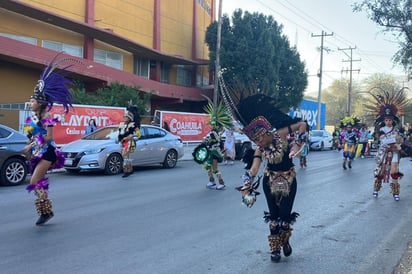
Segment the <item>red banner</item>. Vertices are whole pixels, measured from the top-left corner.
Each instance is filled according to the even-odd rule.
[[[79,139],[84,136],[85,130],[89,123],[90,119],[95,119],[96,123],[98,129],[110,125],[116,125],[123,121],[123,117],[125,112],[125,108],[108,107],[84,105],[75,105],[70,109],[69,113],[65,114],[62,105],[54,105],[51,111],[54,118],[58,118],[60,122],[54,128],[54,137],[56,144],[61,145],[66,144],[72,141]]]
[[[169,126],[171,133],[180,137],[181,137],[182,141],[201,141],[209,132],[211,128],[208,124],[209,120],[209,115],[205,114],[190,113],[178,112],[171,112],[161,111],[161,123],[166,122]]]

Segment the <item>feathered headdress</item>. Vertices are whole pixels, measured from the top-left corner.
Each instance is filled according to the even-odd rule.
[[[213,103],[209,98],[208,100],[208,104],[204,107],[204,111],[209,115],[209,124],[215,129],[219,129],[223,127],[228,129],[232,129],[233,127],[233,118],[227,109],[225,105],[221,102],[215,107]]]
[[[372,97],[364,105],[366,110],[374,117],[375,121],[375,126],[383,126],[385,118],[389,117],[389,118],[393,119],[395,125],[400,123],[398,115],[404,115],[406,104],[407,106],[406,87],[399,90],[386,91],[380,88],[375,88],[373,93],[372,91],[368,92]]]
[[[219,77],[219,83],[221,86],[221,91],[223,99],[225,103],[231,111],[233,116],[236,117],[243,126],[242,131],[252,140],[256,134],[260,134],[264,131],[270,131],[277,128],[283,128],[299,121],[301,119],[291,117],[277,108],[277,104],[273,98],[263,94],[257,89],[252,86],[250,87],[243,87],[235,84],[229,92],[226,86],[221,75]]]
[[[59,73],[55,72],[56,68],[61,64],[65,62],[70,61],[80,63],[79,61],[73,58],[67,57],[57,60],[58,56],[63,53],[61,52],[57,54],[45,68],[42,73],[34,89],[34,93],[31,98],[35,99],[41,103],[47,105],[49,110],[52,108],[54,103],[58,103],[63,105],[65,113],[67,113],[72,105],[72,96],[67,86],[73,84],[72,82],[65,77],[66,69],[72,66],[72,64],[65,67],[59,70]]]
[[[125,115],[127,117],[131,120],[130,121],[134,122],[135,126],[136,126],[140,128],[141,124],[141,118],[139,114],[138,108],[136,105],[132,105],[131,101],[130,103],[129,101],[129,105],[126,110]]]
[[[361,120],[354,116],[345,116],[341,121],[340,127],[343,128],[344,128],[350,125],[351,126],[357,128],[361,127],[360,121]]]

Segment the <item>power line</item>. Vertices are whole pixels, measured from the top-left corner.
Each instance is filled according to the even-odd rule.
[[[321,96],[322,76],[322,70],[323,62],[324,38],[326,36],[333,36],[333,33],[327,33],[322,30],[322,32],[320,35],[316,35],[312,34],[312,37],[321,37],[320,57],[320,67],[318,77],[319,75],[319,81],[318,100],[318,106],[317,125],[317,129],[320,129],[320,125],[321,101]]]

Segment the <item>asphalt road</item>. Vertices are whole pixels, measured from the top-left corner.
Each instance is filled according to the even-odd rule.
[[[207,176],[200,166],[191,161],[180,161],[174,169],[149,168],[139,169],[130,178],[122,179],[118,176],[106,176],[99,174],[77,174],[56,173],[49,175],[51,183],[50,193],[54,204],[55,217],[44,227],[33,226],[36,219],[33,203],[33,194],[27,194],[23,186],[0,188],[0,207],[2,211],[2,224],[0,228],[0,273],[202,273],[393,273],[412,238],[412,195],[410,163],[404,159],[400,166],[406,177],[401,182],[401,201],[394,202],[389,192],[389,185],[385,184],[378,199],[372,198],[372,159],[360,159],[355,162],[352,169],[344,171],[341,167],[341,154],[333,151],[310,152],[307,170],[298,168],[298,190],[294,210],[301,214],[295,225],[292,239],[293,255],[276,264],[270,262],[267,239],[268,229],[262,218],[266,206],[264,197],[260,195],[254,207],[246,208],[241,205],[240,195],[233,187],[238,186],[243,169],[240,162],[220,168],[228,187],[222,191],[206,189]]]

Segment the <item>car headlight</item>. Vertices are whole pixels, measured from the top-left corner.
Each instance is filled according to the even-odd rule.
[[[100,148],[91,150],[84,151],[82,154],[84,155],[97,154],[104,150],[106,148],[104,147]]]

